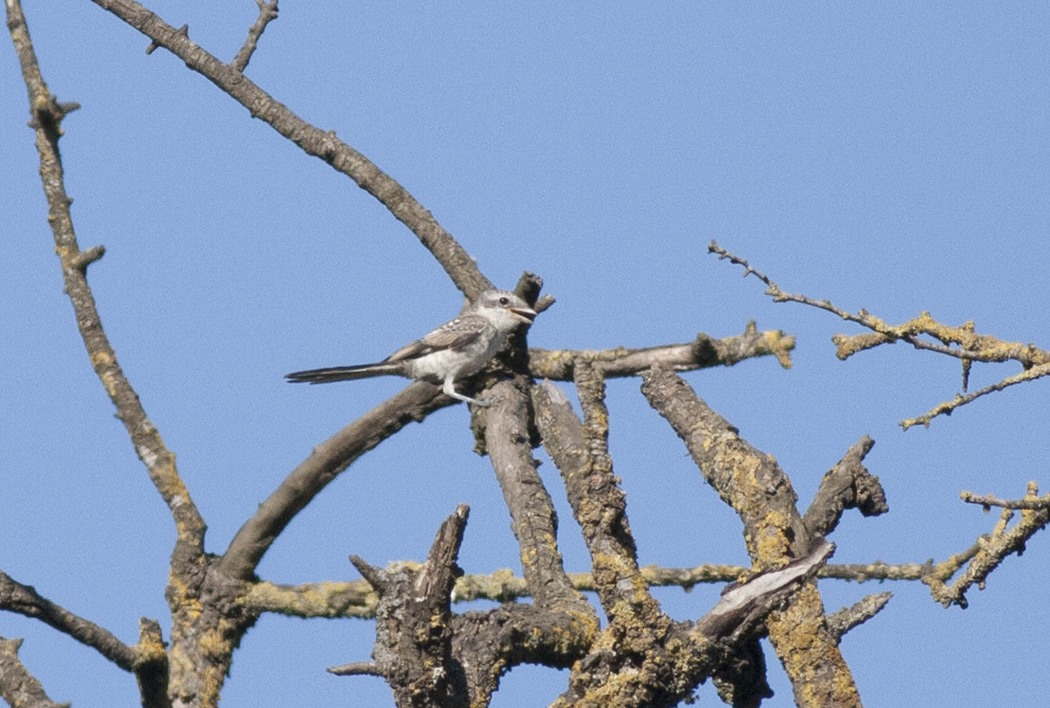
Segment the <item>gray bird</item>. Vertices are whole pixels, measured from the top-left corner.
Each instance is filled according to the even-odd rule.
[[[489,405],[492,401],[480,401],[458,393],[454,387],[454,381],[478,373],[501,349],[508,335],[519,325],[531,325],[537,313],[513,292],[490,290],[481,294],[462,315],[446,323],[419,339],[399,349],[382,361],[372,364],[317,369],[290,373],[285,376],[291,382],[316,384],[386,375],[393,375],[442,384],[443,393],[453,398],[483,406]]]

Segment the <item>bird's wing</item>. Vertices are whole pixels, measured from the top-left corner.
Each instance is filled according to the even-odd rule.
[[[449,321],[420,339],[409,344],[390,355],[384,362],[396,362],[417,358],[436,351],[445,350],[459,350],[477,340],[486,330],[492,326],[484,317],[477,315],[467,315]]]

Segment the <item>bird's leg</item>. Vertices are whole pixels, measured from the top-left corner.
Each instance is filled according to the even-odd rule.
[[[496,402],[499,398],[476,399],[466,396],[457,392],[454,387],[454,376],[447,376],[444,380],[442,390],[444,394],[452,398],[465,402],[474,404],[483,407],[487,407]]]

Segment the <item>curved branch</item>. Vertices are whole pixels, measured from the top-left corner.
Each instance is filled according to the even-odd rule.
[[[366,157],[338,138],[333,131],[325,132],[303,120],[252,82],[233,66],[227,65],[190,40],[187,34],[166,23],[134,0],[93,0],[96,4],[112,13],[151,39],[154,45],[167,49],[250,111],[251,115],[265,122],[308,154],[321,159],[352,179],[363,189],[374,197],[413,232],[441,265],[457,287],[471,300],[494,286],[479,270],[473,259],[418,201],[391,177],[382,171]]]
[[[368,412],[324,442],[315,447],[310,456],[292,471],[278,487],[259,507],[257,511],[238,531],[220,562],[220,570],[234,578],[249,580],[262,557],[290,521],[329,483],[358,458],[404,427],[409,422],[420,422],[430,413],[458,402],[439,395],[440,389],[423,382],[414,382],[390,399]]]
[[[87,265],[101,257],[104,250],[98,246],[82,252],[78,245],[69,208],[72,201],[65,192],[63,170],[58,145],[62,132],[60,123],[72,107],[60,103],[50,93],[42,77],[19,3],[15,0],[8,0],[7,4],[8,26],[18,54],[29,95],[32,117],[31,126],[36,130],[36,144],[40,158],[40,172],[48,205],[48,220],[52,229],[56,252],[60,258],[65,288],[74,308],[77,324],[92,365],[124,424],[138,456],[146,467],[151,480],[168,506],[175,521],[179,543],[193,555],[203,554],[204,523],[177,471],[174,455],[167,449],[159,433],[146,414],[136,393],[119,366],[115,352],[103,330],[92,292],[86,278]]]

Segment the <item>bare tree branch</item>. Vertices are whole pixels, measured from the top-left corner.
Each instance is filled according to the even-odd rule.
[[[354,662],[338,666],[328,668],[327,671],[333,674],[342,676],[363,675],[370,675],[385,678],[384,674],[380,670],[373,660],[368,662]]]
[[[243,74],[249,62],[267,25],[278,17],[278,0],[255,0],[259,10],[259,16],[250,28],[245,42],[231,62],[231,67]]]
[[[858,508],[865,517],[883,514],[889,510],[885,497],[885,493],[877,477],[871,474],[863,465],[863,459],[874,445],[874,440],[865,436],[850,448],[846,455],[825,475],[814,499],[804,516],[803,521],[811,537],[829,535],[837,525],[843,511],[849,508]]]
[[[510,382],[500,382],[490,392],[500,400],[487,411],[485,437],[487,450],[512,518],[512,528],[519,542],[525,580],[538,604],[546,607],[561,606],[581,606],[585,602],[574,589],[565,574],[557,547],[557,516],[549,495],[536,471],[537,463],[531,453],[527,404],[524,393]]]
[[[964,573],[949,586],[937,577],[931,576],[924,580],[929,586],[934,599],[946,607],[955,604],[965,608],[969,604],[965,593],[974,584],[983,587],[988,575],[1010,555],[1014,553],[1020,554],[1024,552],[1027,540],[1050,522],[1050,507],[1044,505],[1036,508],[1021,508],[1020,513],[1021,519],[1011,528],[1007,528],[1015,513],[1012,508],[1004,508],[991,534],[980,538],[976,545],[977,550]],[[1038,488],[1034,482],[1029,482],[1024,501],[1039,501]]]
[[[480,271],[472,258],[404,188],[363,155],[338,138],[333,131],[325,132],[301,119],[285,106],[271,97],[233,66],[225,64],[190,40],[186,34],[168,24],[140,4],[131,0],[93,0],[96,4],[112,13],[151,39],[155,45],[167,49],[250,111],[251,115],[265,122],[308,154],[319,158],[352,179],[363,189],[374,197],[413,232],[441,265],[457,287],[471,300],[494,286]]]
[[[845,633],[865,622],[873,617],[887,605],[892,596],[891,592],[884,592],[866,596],[848,608],[844,608],[827,616],[828,628],[832,635],[840,640]]]
[[[434,411],[457,402],[441,395],[439,389],[425,382],[414,382],[390,399],[379,405],[313,449],[309,457],[293,470],[281,484],[259,507],[257,511],[236,533],[220,563],[223,571],[231,577],[247,580],[251,579],[260,560],[289,522],[329,483],[358,458],[398,431],[409,422],[420,422]]]
[[[0,636],[0,696],[11,708],[69,708],[69,703],[60,704],[52,701],[47,695],[38,679],[31,674],[18,657],[18,651],[22,643],[22,639],[7,639]]]
[[[903,420],[900,424],[902,428],[906,430],[916,425],[922,425],[928,428],[932,419],[940,415],[949,415],[957,408],[967,404],[982,396],[1003,390],[1007,387],[1041,378],[1050,374],[1050,363],[1045,363],[1031,368],[974,392],[965,394],[957,394],[952,401],[943,402],[924,414],[917,417]]]
[[[123,643],[107,630],[70,612],[40,595],[33,587],[19,583],[0,571],[0,608],[40,620],[61,632],[69,635],[81,643],[94,649],[125,671],[133,671],[138,657],[134,648]]]
[[[988,335],[977,335],[972,320],[959,327],[943,325],[924,312],[918,317],[894,327],[862,309],[855,314],[837,307],[827,300],[819,300],[783,291],[766,275],[756,270],[746,260],[727,251],[712,240],[707,251],[745,268],[745,276],[753,274],[767,286],[767,293],[777,302],[791,301],[822,309],[871,330],[873,334],[834,335],[832,339],[838,348],[837,355],[842,361],[858,352],[881,345],[904,341],[916,348],[962,359],[963,391],[967,389],[972,362],[999,363],[1013,360],[1021,364],[1025,370],[971,394],[957,394],[952,401],[943,402],[923,415],[903,420],[900,424],[905,430],[920,424],[928,428],[932,419],[940,415],[950,415],[955,409],[989,393],[997,392],[1016,384],[1034,380],[1050,374],[1050,351],[1017,342],[1007,342]],[[920,339],[923,334],[941,341],[939,345]]]
[[[1010,509],[1021,509],[1036,510],[1050,508],[1050,494],[1032,499],[1028,497],[1016,500],[1004,500],[991,494],[979,496],[964,490],[960,495],[962,501],[972,504],[980,504],[987,512],[992,506]]]
[[[468,506],[460,505],[454,513],[444,521],[432,546],[427,562],[415,569],[404,567],[383,570],[372,567],[355,555],[350,559],[379,595],[374,663],[350,664],[331,672],[347,674],[373,673],[387,678],[398,706],[430,706],[441,707],[466,706],[468,701],[467,675],[462,662],[453,660],[450,597],[455,578],[463,573],[456,563],[468,516]]]
[[[625,622],[644,614],[646,621],[656,619],[661,613],[637,564],[637,553],[626,515],[626,498],[616,481],[607,447],[608,413],[604,405],[604,381],[594,366],[584,364],[575,366],[576,379],[587,422],[581,425],[564,394],[552,384],[546,382],[532,391],[538,426],[547,449],[563,477],[568,498],[591,555],[594,584],[606,615],[612,620],[618,617]]]
[[[51,95],[40,72],[19,0],[10,0],[6,3],[9,29],[18,54],[29,95],[32,119],[40,161],[40,172],[48,205],[48,220],[52,229],[56,252],[60,258],[65,289],[73,305],[77,324],[93,367],[122,420],[138,455],[146,467],[151,480],[168,506],[175,521],[179,545],[190,555],[203,553],[204,524],[176,468],[174,455],[167,449],[157,430],[144,411],[137,395],[120,368],[116,354],[103,330],[92,292],[86,278],[87,265],[101,257],[104,251],[100,246],[81,253],[78,245],[69,208],[71,201],[66,192],[58,142],[63,133],[60,124],[69,109]]]
[[[259,613],[270,613],[303,618],[356,618],[369,619],[374,618],[378,597],[366,581],[308,583],[292,586],[261,581],[252,584],[245,600]],[[402,560],[401,564],[418,566],[418,562],[409,564]]]
[[[743,520],[748,551],[758,568],[771,569],[808,555],[812,541],[795,507],[797,497],[788,479],[772,457],[756,450],[740,437],[737,430],[705,404],[677,374],[656,366],[643,375],[642,391],[651,404],[670,424],[685,444],[704,477]],[[804,708],[819,706],[838,708],[861,705],[848,666],[825,627],[823,605],[814,583],[809,583],[795,596],[786,610],[772,614],[766,621],[770,638],[793,683],[796,702]]]
[[[795,338],[780,331],[757,332],[754,321],[747,324],[744,334],[722,339],[714,339],[703,333],[698,334],[694,342],[653,347],[628,349],[623,347],[609,350],[588,351],[530,349],[530,373],[534,378],[568,381],[573,379],[573,371],[577,361],[593,362],[606,378],[633,376],[658,364],[677,371],[687,371],[718,366],[731,366],[745,359],[773,355],[785,369],[791,367],[790,352],[795,346]]]

